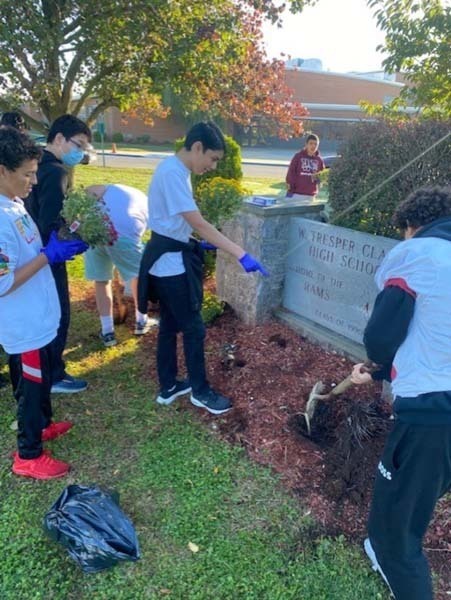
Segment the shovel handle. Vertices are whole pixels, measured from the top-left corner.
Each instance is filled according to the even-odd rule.
[[[330,393],[330,396],[336,396],[341,394],[353,385],[354,385],[351,379],[352,375],[350,374],[342,381],[335,386]],[[368,360],[363,364],[364,372],[372,373],[380,368],[380,366]]]
[[[331,396],[334,396],[339,395],[344,392],[353,385],[353,383],[351,379],[351,375],[348,375],[346,378],[335,386],[330,393]]]

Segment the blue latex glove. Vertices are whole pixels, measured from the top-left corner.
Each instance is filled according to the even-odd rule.
[[[209,250],[216,250],[217,248],[217,247],[205,240],[201,240],[199,243],[201,248],[204,250],[208,251]]]
[[[249,273],[249,272],[260,271],[263,276],[269,276],[269,272],[252,256],[246,253],[239,261],[245,271]]]
[[[90,247],[84,241],[78,240],[59,240],[56,232],[52,230],[47,246],[41,249],[41,251],[47,258],[50,265],[67,261],[72,259],[76,255],[84,252]]]

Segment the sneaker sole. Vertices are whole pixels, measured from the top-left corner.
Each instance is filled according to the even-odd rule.
[[[150,323],[144,330],[135,328],[134,333],[134,335],[141,336],[139,335],[144,335],[148,333],[153,329],[159,326],[159,321],[155,319],[155,322]]]
[[[15,475],[32,478],[35,479],[44,480],[48,480],[62,477],[66,476],[69,472],[69,469],[66,471],[59,474],[51,475],[30,474],[29,472],[23,472],[19,469],[14,469],[16,468],[12,467],[12,471]]]
[[[117,341],[115,340],[116,341],[107,342],[103,342],[104,346],[104,347],[109,348],[107,347],[112,347],[117,345]]]
[[[88,386],[78,389],[55,389],[52,385],[51,392],[51,393],[56,394],[60,393],[63,394],[74,394],[86,391]]]
[[[371,563],[372,569],[380,575],[389,589],[392,597],[395,598],[393,593],[390,585],[386,576],[378,563],[376,555],[368,537],[364,541],[364,550],[367,556]]]
[[[168,405],[170,404],[179,397],[183,395],[185,395],[191,392],[191,387],[188,388],[182,391],[180,391],[174,394],[168,398],[164,398],[161,396],[156,397],[156,402],[161,405]]]
[[[41,437],[41,441],[44,442],[51,441],[65,435],[71,431],[72,427],[71,428],[61,433],[58,433],[58,434],[51,437],[44,437],[42,434]]]
[[[199,401],[192,396],[190,398],[191,403],[195,406],[201,408],[203,408],[212,414],[217,415],[223,414],[231,410],[232,406],[228,408],[222,409],[213,409],[209,407],[203,403]]]

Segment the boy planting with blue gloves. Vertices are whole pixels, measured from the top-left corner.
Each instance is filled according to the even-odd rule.
[[[234,256],[246,272],[258,271],[264,275],[269,275],[262,265],[242,248],[230,240],[202,217],[193,197],[190,177],[192,173],[200,175],[216,168],[225,151],[225,142],[221,130],[212,122],[201,122],[193,126],[186,135],[184,145],[175,155],[164,160],[156,170],[149,187],[149,228],[152,232],[152,236],[146,247],[141,263],[138,288],[139,310],[146,314],[148,300],[160,302],[160,322],[157,350],[157,364],[160,389],[157,402],[161,404],[169,404],[181,395],[191,393],[191,403],[213,414],[221,414],[231,410],[231,401],[210,387],[207,379],[204,352],[205,327],[201,315],[202,298],[203,254],[204,249],[218,248]],[[189,381],[177,380],[177,332],[183,333],[184,352]],[[190,236],[194,230],[204,240],[199,242]]]
[[[52,457],[48,451],[43,451],[42,442],[53,439],[67,432],[73,425],[68,422],[53,423],[50,399],[52,359],[51,345],[56,336],[60,318],[60,306],[54,279],[49,265],[65,261],[86,250],[88,245],[80,241],[60,241],[54,231],[44,248],[37,227],[26,211],[20,198],[26,197],[35,183],[40,150],[29,137],[10,127],[0,128],[0,343],[9,355],[10,373],[14,394],[17,400],[18,434],[18,450],[15,454],[12,470],[15,474],[41,479],[49,479],[65,475],[69,469],[69,465]]]

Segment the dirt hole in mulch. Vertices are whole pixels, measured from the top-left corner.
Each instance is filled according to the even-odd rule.
[[[334,500],[339,501],[346,498],[358,504],[365,498],[374,476],[374,468],[381,454],[385,439],[392,424],[380,401],[365,402],[343,398],[339,401],[335,400],[327,402],[319,401],[311,423],[311,431],[308,432],[305,419],[302,414],[296,414],[289,421],[289,425],[298,435],[308,438],[323,450],[325,459],[325,493]]]

